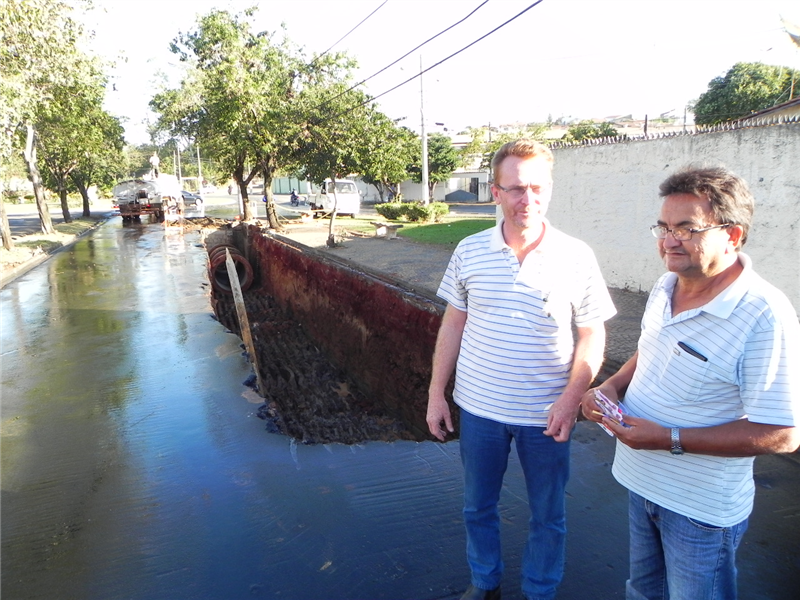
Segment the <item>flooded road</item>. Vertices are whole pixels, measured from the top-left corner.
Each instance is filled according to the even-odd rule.
[[[213,319],[209,304],[205,253],[198,234],[146,223],[123,227],[118,217],[0,291],[2,334],[2,597],[10,599],[358,599],[457,598],[468,583],[461,518],[461,470],[457,443],[410,442],[304,446],[268,432],[255,415],[261,400],[242,384],[251,372],[237,338]],[[627,566],[626,495],[610,476],[612,441],[591,424],[579,424],[573,445],[573,475],[568,490],[569,533],[567,575],[558,598],[580,600],[623,598]],[[796,597],[797,567],[796,539],[763,539],[763,532],[779,532],[796,508],[752,526],[743,546],[742,597],[781,600]],[[528,516],[522,475],[513,454],[500,504],[507,569],[503,597],[519,598],[519,562]],[[762,463],[773,496],[788,507],[784,458]],[[773,584],[760,580],[773,572]]]
[[[298,446],[285,437],[268,434],[255,413],[259,402],[242,384],[251,371],[241,353],[240,340],[212,319],[206,291],[205,256],[197,235],[166,235],[162,226],[142,224],[123,228],[117,219],[2,290],[2,593],[4,598],[411,598],[427,585],[427,597],[444,596],[442,567],[463,573],[460,541],[457,448],[431,444]],[[458,564],[442,563],[409,577],[417,548],[446,548]],[[426,511],[404,507],[404,499],[426,497],[432,491],[453,499]],[[440,535],[431,539],[433,524]]]

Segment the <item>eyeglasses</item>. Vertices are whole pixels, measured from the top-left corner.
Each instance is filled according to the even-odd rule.
[[[534,194],[539,195],[542,188],[543,187],[539,185],[515,186],[507,188],[496,183],[495,186],[507,194],[508,194],[511,199],[518,200],[522,198],[526,193],[529,188]]]
[[[671,229],[664,226],[656,225],[650,227],[650,230],[656,239],[665,239],[668,232],[671,233],[675,240],[680,241],[687,241],[692,239],[693,234],[700,233],[714,229],[729,227],[733,224],[727,223],[703,228],[694,228],[680,227]]]

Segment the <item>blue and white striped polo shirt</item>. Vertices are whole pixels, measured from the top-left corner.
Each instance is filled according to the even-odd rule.
[[[800,426],[800,328],[796,313],[785,295],[754,272],[749,257],[740,252],[739,259],[745,269],[732,284],[705,306],[671,315],[671,297],[678,276],[668,272],[658,280],[651,293],[643,319],[637,367],[624,399],[624,405],[630,414],[652,420],[664,426],[686,428],[712,426],[747,417],[752,422],[788,426]],[[674,456],[667,451],[634,450],[617,441],[613,474],[621,484],[638,494],[672,511],[709,524],[725,527],[741,522],[751,513],[754,498],[753,457],[734,458],[694,454]]]
[[[616,313],[593,252],[588,245],[559,231],[545,221],[546,231],[538,247],[527,255],[522,264],[503,240],[501,221],[497,226],[464,239],[455,250],[437,294],[456,308],[468,312],[457,365],[454,400],[460,407],[475,415],[505,423],[530,426],[546,426],[548,411],[568,383],[573,355],[572,322],[581,327],[602,323]]]

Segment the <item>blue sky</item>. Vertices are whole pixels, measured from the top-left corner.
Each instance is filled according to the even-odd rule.
[[[800,3],[795,0],[544,0],[517,19],[424,75],[425,122],[443,122],[451,131],[470,126],[544,120],[548,117],[597,118],[623,114],[652,118],[671,110],[682,116],[685,105],[705,91],[709,81],[740,61],[785,65],[800,69],[800,50],[792,45],[782,26],[780,16],[800,24]],[[471,13],[483,0],[377,0],[95,0],[96,9],[85,19],[94,33],[93,50],[116,63],[107,102],[108,109],[125,120],[127,141],[134,143],[146,142],[147,102],[163,85],[177,86],[181,70],[167,46],[179,33],[192,30],[197,16],[215,8],[237,12],[253,4],[260,6],[255,18],[257,28],[274,31],[284,22],[290,36],[310,53],[326,50],[372,12],[378,10],[333,49],[347,52],[359,61],[358,80],[365,79],[432,36]],[[471,43],[532,4],[535,0],[490,0],[466,21],[367,83],[366,91],[376,96],[420,71],[420,59],[426,68]],[[419,79],[377,100],[382,110],[392,118],[406,117],[405,125],[418,130],[420,119],[420,86]]]

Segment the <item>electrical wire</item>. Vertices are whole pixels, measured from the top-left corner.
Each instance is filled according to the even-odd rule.
[[[389,0],[384,0],[384,2],[374,10],[366,17],[349,31],[341,38],[337,41],[330,47],[312,61],[311,65],[315,64],[318,60],[327,54],[332,49],[338,44],[342,41],[365,22],[386,4]]]
[[[427,44],[468,19],[482,7],[490,1],[485,0],[463,18],[431,37],[372,75],[354,85],[348,89],[322,103],[319,108],[363,84],[385,71]]]
[[[489,36],[493,34],[518,18],[545,0],[538,0],[527,7],[517,14],[474,41],[448,56],[397,85],[384,92],[365,101],[355,105],[333,116],[338,117],[349,112],[374,101],[407,84],[459,54]]]

